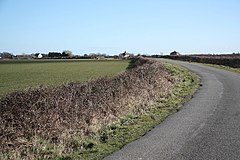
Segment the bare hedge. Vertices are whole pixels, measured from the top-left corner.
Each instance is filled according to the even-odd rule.
[[[88,135],[97,131],[102,127],[117,119],[122,116],[133,112],[139,114],[148,110],[152,104],[156,103],[159,99],[168,95],[175,82],[164,66],[159,62],[151,60],[141,59],[136,59],[134,63],[135,68],[126,71],[113,77],[104,77],[91,81],[83,83],[77,82],[70,82],[61,86],[55,87],[40,87],[12,93],[1,99],[0,104],[0,153],[8,150],[21,149],[21,147],[30,147],[32,144],[32,139],[38,137],[49,140],[54,143],[58,143],[64,140],[65,136],[78,135]]]

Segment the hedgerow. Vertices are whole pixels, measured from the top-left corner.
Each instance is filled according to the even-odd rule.
[[[18,158],[26,156],[34,150],[36,138],[46,140],[54,144],[65,144],[69,137],[78,136],[88,136],[97,132],[103,127],[125,115],[130,113],[141,114],[151,109],[152,105],[157,102],[162,98],[167,96],[174,85],[176,80],[170,74],[161,62],[147,59],[138,58],[133,61],[134,68],[128,70],[113,77],[103,77],[83,83],[77,82],[70,82],[61,86],[53,87],[45,87],[41,86],[37,88],[27,89],[23,91],[18,91],[7,95],[0,100],[0,153],[16,153]]]
[[[167,58],[177,60],[187,61],[192,62],[197,62],[201,63],[214,64],[227,66],[235,68],[240,68],[240,54],[234,54],[230,55],[190,55],[172,56],[162,56],[162,58]]]

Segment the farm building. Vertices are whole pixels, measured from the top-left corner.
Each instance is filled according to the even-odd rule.
[[[133,55],[128,53],[125,51],[124,53],[120,53],[119,56],[120,59],[128,59],[133,57]]]
[[[174,51],[170,53],[170,55],[175,56],[181,55],[180,54],[180,53],[176,51]]]
[[[37,58],[41,59],[42,57],[43,59],[43,55],[42,54],[38,54]]]

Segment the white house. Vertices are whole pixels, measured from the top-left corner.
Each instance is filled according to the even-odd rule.
[[[40,58],[38,59],[43,58],[43,55],[42,54],[38,54],[37,58]]]

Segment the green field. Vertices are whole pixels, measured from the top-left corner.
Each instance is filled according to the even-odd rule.
[[[60,85],[69,81],[81,81],[81,82],[96,78],[100,76],[111,76],[120,72],[126,70],[129,61],[113,60],[109,61],[105,60],[97,61],[99,60],[7,60],[5,61],[0,61],[0,96],[13,91],[20,90],[30,87],[35,87],[41,85]]]

